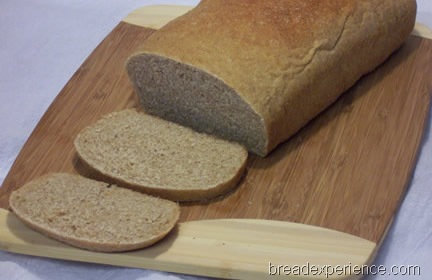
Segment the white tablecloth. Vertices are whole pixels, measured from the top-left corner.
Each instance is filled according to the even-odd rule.
[[[183,1],[105,0],[86,1],[82,0],[0,0],[0,183],[4,179],[21,148],[45,111],[62,88],[85,59],[107,34],[131,11],[144,5],[163,4],[196,5],[198,0]],[[389,268],[394,265],[418,265],[421,269],[421,276],[412,276],[408,279],[432,279],[432,170],[432,129],[429,124],[424,139],[421,152],[411,184],[402,205],[374,263]],[[0,279],[64,279],[95,279],[99,280],[132,279],[205,279],[195,277],[143,270],[46,259],[19,255],[0,251]],[[432,28],[432,0],[418,0],[418,20]],[[367,280],[388,279],[395,279],[395,276],[371,276]],[[432,73],[425,73],[432,78]]]

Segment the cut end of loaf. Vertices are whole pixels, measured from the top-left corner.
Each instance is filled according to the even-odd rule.
[[[73,246],[93,251],[108,252],[116,252],[133,250],[143,248],[153,244],[167,235],[173,228],[179,219],[180,211],[179,205],[171,201],[165,200],[86,178],[80,176],[60,173],[46,175],[30,182],[12,193],[10,200],[10,208],[24,224],[48,236]]]
[[[107,181],[164,198],[176,201],[205,201],[224,194],[236,186],[245,170],[248,154],[247,150],[239,144],[219,139],[207,134],[197,132],[189,128],[134,110],[125,110],[107,115],[97,122],[81,131],[74,142],[78,155],[87,166],[94,170]]]
[[[195,67],[164,57],[155,54],[139,53],[129,58],[127,65],[129,76],[135,87],[142,105],[147,113],[152,114],[167,120],[192,128],[197,131],[215,135],[224,139],[237,142],[243,145],[250,151],[264,157],[267,153],[267,135],[263,120],[234,90],[217,77]]]

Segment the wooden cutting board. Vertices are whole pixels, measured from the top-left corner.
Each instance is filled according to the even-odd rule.
[[[400,50],[374,72],[364,77],[333,105],[311,122],[296,135],[265,158],[250,156],[247,173],[237,189],[223,198],[204,204],[182,204],[181,222],[168,237],[156,245],[140,251],[117,254],[105,254],[76,249],[45,237],[23,226],[7,208],[10,193],[32,179],[49,172],[62,172],[77,173],[91,177],[91,173],[84,171],[73,147],[73,140],[81,129],[99,119],[103,114],[139,105],[124,68],[125,60],[154,30],[169,20],[187,11],[189,7],[168,6],[144,7],[133,12],[113,30],[80,67],[56,98],[33,132],[14,163],[0,190],[0,231],[0,249],[18,253],[64,259],[236,279],[264,279],[277,270],[271,265],[318,267],[317,273],[310,273],[305,279],[360,279],[354,270],[355,266],[370,263],[379,245],[383,240],[406,190],[415,165],[429,111],[432,88],[432,40],[412,35]],[[296,279],[297,277],[282,270],[270,279]],[[325,275],[338,266],[351,266],[341,274]],[[429,33],[419,26],[414,34],[425,36]]]

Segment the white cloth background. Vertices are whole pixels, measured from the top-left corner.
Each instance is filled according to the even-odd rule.
[[[0,0],[0,182],[2,182],[23,145],[47,108],[73,74],[86,58],[109,32],[116,26],[118,22],[134,9],[145,5],[164,4],[195,5],[199,0],[170,1],[130,0],[95,0],[91,1],[79,0]],[[422,275],[407,277],[411,279],[432,279],[432,202],[432,149],[432,130],[429,123],[425,136],[417,166],[407,194],[386,239],[381,248],[374,263],[390,267],[394,265],[420,265]],[[0,251],[0,279],[19,280],[54,279],[114,280],[122,279],[206,279],[201,277],[195,277],[137,269],[121,268],[24,256]],[[432,28],[432,0],[418,0],[418,20]],[[394,275],[368,277],[368,280],[395,279]],[[429,75],[432,80],[432,73],[423,73]]]

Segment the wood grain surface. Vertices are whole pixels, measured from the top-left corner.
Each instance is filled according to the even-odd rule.
[[[62,259],[166,271],[231,279],[260,280],[269,278],[269,264],[293,267],[306,264],[321,269],[327,267],[347,267],[345,275],[338,273],[331,274],[331,269],[319,274],[311,274],[307,277],[301,277],[302,280],[309,279],[321,280],[328,279],[360,279],[361,275],[352,269],[350,273],[349,267],[359,267],[370,262],[377,244],[348,234],[322,228],[293,223],[280,222],[264,220],[230,219],[204,220],[181,223],[161,242],[142,250],[112,254],[93,252],[72,247],[30,230],[11,213],[0,208],[0,249],[17,253]],[[288,277],[285,273],[276,273],[276,268],[271,268],[271,279],[298,279],[294,274]]]
[[[247,174],[237,189],[225,197],[203,204],[186,204],[182,206],[181,221],[221,218],[244,218],[286,221],[318,226],[354,235],[378,243],[384,235],[406,190],[415,164],[428,114],[432,85],[432,81],[427,73],[432,72],[432,41],[412,36],[387,62],[372,73],[366,76],[333,105],[314,120],[299,133],[280,147],[266,158],[250,157]],[[78,70],[60,93],[41,120],[19,155],[0,189],[0,206],[7,209],[9,193],[32,179],[46,173],[60,171],[93,175],[83,169],[75,154],[73,139],[82,128],[98,120],[103,114],[129,107],[139,107],[137,98],[127,77],[124,67],[125,59],[154,31],[149,29],[122,22],[105,39]]]
[[[428,118],[432,88],[432,40],[411,36],[403,47],[378,69],[361,80],[332,106],[307,125],[304,129],[265,158],[250,156],[247,173],[238,187],[230,194],[206,203],[182,205],[181,223],[168,237],[149,249],[123,254],[103,254],[76,249],[45,237],[27,228],[10,212],[0,208],[0,249],[18,253],[64,259],[236,279],[264,279],[268,274],[268,261],[290,266],[308,263],[315,265],[362,265],[370,263],[392,220],[409,183],[421,145],[422,136]],[[98,120],[103,114],[140,105],[124,69],[125,60],[154,30],[138,25],[156,27],[187,11],[190,7],[159,6],[140,9],[133,12],[109,34],[78,70],[56,98],[35,129],[14,163],[0,190],[0,207],[7,209],[10,193],[32,179],[50,172],[70,172],[95,177],[77,158],[73,145],[74,138],[82,128]],[[359,275],[329,275],[330,279],[360,279]],[[430,32],[418,25],[413,35],[430,36]],[[310,276],[301,279],[328,279],[325,275]],[[271,279],[298,279],[281,275]]]

